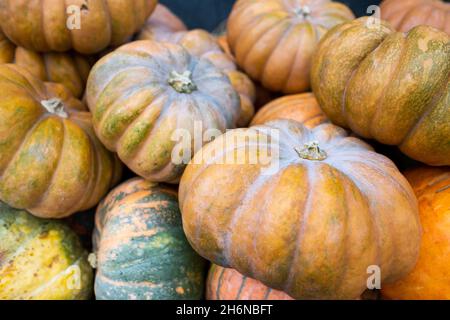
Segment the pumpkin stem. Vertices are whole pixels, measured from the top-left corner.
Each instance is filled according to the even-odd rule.
[[[195,84],[192,80],[192,73],[189,71],[185,71],[182,75],[175,71],[172,71],[169,78],[168,82],[177,92],[182,93],[189,94],[197,90],[197,86]]]
[[[321,161],[325,160],[328,156],[326,152],[322,149],[320,147],[318,142],[317,141],[313,141],[305,144],[303,149],[300,149],[296,147],[294,148],[298,155],[303,159],[317,161]]]
[[[90,253],[88,256],[88,261],[90,265],[93,269],[96,269],[97,267],[97,255],[94,253]]]
[[[306,5],[304,6],[300,6],[300,7],[295,9],[295,13],[296,15],[301,17],[305,19],[309,17],[311,13],[311,10],[308,5],[307,7]]]
[[[47,100],[43,100],[41,101],[41,105],[49,112],[58,116],[62,118],[68,118],[68,115],[64,108],[64,105],[60,99],[55,98]]]

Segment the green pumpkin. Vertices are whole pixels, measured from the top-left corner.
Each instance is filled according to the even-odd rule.
[[[205,261],[195,253],[188,243],[183,231],[176,191],[168,187],[164,187],[138,178],[129,181],[118,187],[109,194],[100,205],[96,214],[94,237],[94,249],[96,254],[97,270],[95,285],[96,298],[100,300],[147,300],[180,299],[199,299],[203,297],[205,277]]]
[[[25,211],[13,209],[0,201],[0,300],[22,299],[27,300],[79,300],[88,299],[92,296],[93,273],[87,259],[88,253],[83,250],[78,238],[66,225],[60,222],[36,218]]]

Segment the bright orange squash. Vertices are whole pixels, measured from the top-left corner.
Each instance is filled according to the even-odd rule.
[[[385,298],[394,299],[406,299],[410,300],[435,299],[450,300],[450,167],[439,168],[423,167],[406,172],[406,176],[414,190],[419,202],[419,211],[421,223],[423,227],[423,234],[418,262],[413,270],[408,276],[393,284],[382,285],[382,293]]]

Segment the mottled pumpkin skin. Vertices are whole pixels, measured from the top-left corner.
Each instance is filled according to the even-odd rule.
[[[145,25],[140,32],[137,38],[146,39],[153,39],[157,33],[164,32],[170,33],[188,30],[186,26],[183,21],[165,6],[158,3],[153,13],[147,21]]]
[[[93,282],[93,272],[87,260],[88,253],[83,249],[76,235],[67,227],[63,223],[35,218],[25,211],[12,209],[0,201],[0,300],[79,300],[88,299],[92,296]]]
[[[328,119],[321,109],[313,93],[302,93],[304,94],[290,95],[279,98],[271,102],[259,110],[252,121],[251,126],[263,124],[267,122],[279,119],[293,120],[301,123],[308,128],[312,128],[321,124],[328,122]]]
[[[206,299],[209,300],[294,300],[284,292],[272,289],[258,281],[245,276],[233,269],[221,267],[213,264],[210,269],[208,276],[207,283]]]
[[[90,54],[97,53],[110,46],[116,47],[123,44],[136,32],[141,28],[156,6],[158,0],[91,0],[87,2],[83,0],[37,0],[33,1],[17,0],[2,0],[0,4],[0,25],[6,35],[17,45],[38,52],[65,52],[73,49],[83,54]],[[74,5],[81,9],[80,20],[80,28],[69,29],[66,24],[76,15],[71,12],[67,13],[68,9]]]
[[[96,137],[92,126],[90,113],[78,111],[71,106],[79,107],[80,102],[61,99],[61,85],[46,85],[23,68],[10,64],[2,64],[0,68],[0,137],[0,200],[15,208],[25,209],[37,216],[47,218],[60,218],[68,216],[75,212],[88,209],[96,205],[121,175],[120,164],[116,157],[105,149]],[[44,108],[50,101],[57,98],[62,110],[57,111]]]
[[[96,228],[94,232],[94,247],[97,258],[97,272],[95,284],[96,299],[124,300],[202,299],[204,293],[205,271],[205,261],[195,253],[187,241],[183,231],[176,191],[171,188],[148,182],[140,178],[136,178],[126,182],[112,191],[99,206],[96,215]]]
[[[258,280],[269,287],[283,291],[296,299],[356,299],[366,290],[367,268],[372,265],[380,266],[382,280],[388,283],[405,276],[413,267],[417,259],[421,233],[416,199],[409,184],[389,159],[372,151],[371,147],[356,138],[348,137],[346,131],[328,123],[309,129],[292,120],[277,120],[261,126],[229,131],[204,147],[193,159],[184,172],[180,185],[180,205],[185,233],[193,248],[205,258],[221,266],[233,268],[244,275]],[[275,150],[267,156],[269,161],[250,163],[248,159],[260,159],[257,155],[265,154],[273,146]],[[314,140],[321,152],[312,148]],[[227,159],[236,159],[234,165]]]
[[[211,128],[223,133],[226,129],[235,127],[240,114],[240,101],[239,96],[227,76],[207,59],[194,57],[180,45],[147,41],[137,41],[120,48],[100,60],[93,68],[88,81],[87,92],[88,105],[93,114],[94,127],[98,136],[107,148],[118,153],[122,161],[137,174],[151,181],[177,183],[191,155],[184,153],[185,161],[179,162],[173,161],[173,154],[186,145],[177,135],[183,133],[185,138],[188,132],[192,139],[196,136],[194,126],[202,134]],[[189,81],[196,88],[184,89],[170,84],[174,72],[179,75],[190,72]],[[191,144],[192,154],[207,142],[197,140],[196,144]]]
[[[423,227],[423,235],[419,259],[414,269],[408,276],[393,284],[382,285],[382,293],[385,298],[392,299],[436,300],[434,299],[450,300],[450,167],[437,168],[423,167],[406,172],[406,176],[414,190],[419,202],[420,219]]]
[[[313,63],[312,74],[312,87],[322,109],[335,124],[349,128],[361,137],[373,139],[388,145],[397,145],[405,154],[414,159],[432,165],[450,165],[450,37],[445,33],[428,26],[417,26],[406,34],[395,32],[386,22],[370,21],[365,17],[337,26],[322,39]],[[372,27],[373,23],[379,22],[379,26]]]
[[[148,40],[169,42],[181,45],[192,55],[209,61],[225,73],[229,77],[230,81],[235,89],[239,94],[241,103],[241,108],[240,117],[237,124],[238,127],[246,127],[254,116],[255,110],[254,104],[256,97],[255,86],[248,76],[238,70],[233,58],[231,57],[222,50],[216,38],[211,34],[204,30],[198,29],[190,31],[184,31],[172,32],[166,27],[162,26],[160,27],[153,24],[147,24],[139,36],[139,40]]]
[[[384,0],[380,6],[381,12],[381,19],[385,20],[392,24],[398,31],[406,32],[419,25],[428,25],[446,32],[450,35],[450,4],[439,0]]]
[[[79,98],[83,95],[89,72],[94,63],[94,58],[85,56],[75,53],[54,53],[40,54],[21,47],[13,47],[13,54],[8,53],[3,54],[2,51],[11,49],[11,47],[6,48],[0,45],[0,63],[13,63],[21,66],[25,68],[35,76],[44,81],[54,82],[62,84],[71,91],[72,95]],[[0,37],[1,39],[1,30]]]
[[[308,90],[310,86],[310,76],[311,60],[320,38],[330,29],[334,26],[354,18],[352,11],[341,3],[324,0],[307,0],[303,1],[293,0],[239,0],[235,4],[228,20],[227,31],[229,45],[240,67],[254,79],[260,81],[265,88],[274,91],[280,91],[287,94],[300,93]]]

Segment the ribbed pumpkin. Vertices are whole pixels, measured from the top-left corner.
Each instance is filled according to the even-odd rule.
[[[27,1],[5,0],[0,2],[0,25],[6,35],[17,45],[37,52],[48,52],[52,51],[63,52],[73,49],[84,54],[98,53],[109,46],[118,46],[124,43],[136,32],[141,28],[156,6],[158,0],[96,0],[92,1],[76,0],[69,1],[61,0],[55,0],[49,1],[43,0]],[[79,17],[80,26],[73,25],[76,21]]]
[[[233,86],[240,95],[241,105],[241,112],[237,127],[246,127],[253,117],[255,110],[254,106],[255,98],[255,88],[252,82],[245,73],[238,71],[233,59],[222,50],[216,38],[206,31],[200,29],[189,31],[169,32],[165,26],[159,27],[148,23],[138,38],[142,40],[164,41],[181,45],[192,55],[209,61],[225,73],[229,78]]]
[[[411,299],[415,300],[428,299],[435,299],[450,300],[450,167],[437,168],[423,167],[407,171],[406,175],[414,190],[419,202],[420,219],[424,230],[418,263],[409,275],[396,283],[382,286],[382,293],[385,298],[396,299]]]
[[[227,31],[229,45],[236,58],[238,63],[252,78],[261,82],[264,87],[273,91],[281,91],[288,94],[304,92],[310,88],[310,74],[311,60],[320,38],[330,29],[334,26],[354,18],[352,11],[341,3],[324,0],[319,1],[313,0],[268,0],[264,1],[254,0],[238,0],[234,6],[228,21]]]
[[[390,26],[380,21],[378,26],[369,22],[367,16],[335,28],[326,35],[321,42],[313,64],[312,75],[313,90],[323,110],[333,122],[340,126],[347,127],[362,137],[374,139],[385,144],[399,146],[402,151],[411,158],[432,165],[450,165],[450,37],[445,33],[428,26],[417,26],[406,34],[394,32]]]
[[[177,182],[191,156],[183,152],[183,161],[173,161],[173,155],[186,145],[177,140],[182,133],[184,138],[189,135],[188,144],[195,136],[197,140],[191,147],[193,151],[198,150],[205,141],[198,141],[198,133],[202,139],[202,134],[210,130],[218,130],[222,132],[229,128],[235,128],[240,114],[240,98],[227,76],[205,58],[198,58],[190,54],[180,45],[147,41],[138,41],[122,47],[100,60],[91,71],[87,88],[87,102],[93,114],[94,127],[101,141],[112,151],[116,151],[121,159],[132,170],[148,180],[160,182]]]
[[[25,211],[15,210],[0,202],[0,300],[31,300],[76,300],[89,299],[92,294],[93,272],[87,260],[87,253],[82,248],[76,235],[67,227],[63,223],[35,218]]]
[[[384,0],[380,6],[381,12],[381,18],[391,23],[398,31],[406,32],[418,25],[428,25],[446,32],[450,35],[450,4],[444,2],[440,0]]]
[[[157,4],[154,12],[147,21],[145,25],[140,32],[139,37],[143,39],[152,39],[158,35],[154,34],[164,32],[170,33],[182,31],[186,31],[187,28],[183,21],[165,6],[161,4]]]
[[[14,63],[25,68],[35,76],[44,81],[56,82],[62,84],[71,91],[72,95],[79,98],[83,95],[89,72],[94,63],[94,58],[74,53],[56,53],[40,54],[21,47],[16,47],[6,39],[0,29],[0,63]]]
[[[167,187],[148,182],[140,178],[136,178],[124,183],[111,192],[104,200],[99,207],[96,214],[96,228],[94,234],[94,246],[97,258],[97,272],[95,284],[96,299],[129,300],[201,299],[204,291],[205,269],[205,261],[195,253],[188,243],[183,232],[176,191]]]
[[[360,140],[348,136],[344,130],[331,124],[325,124],[309,129],[292,120],[276,120],[265,125],[229,131],[204,147],[193,159],[186,169],[180,183],[180,205],[185,233],[193,248],[205,258],[221,266],[230,267],[275,289],[284,291],[295,299],[356,299],[366,290],[367,268],[372,265],[380,266],[382,280],[388,283],[405,276],[414,266],[419,251],[420,235],[417,202],[409,184],[390,160],[372,151],[371,147]]]
[[[37,216],[51,218],[61,218],[82,210],[95,206],[117,180],[120,174],[120,165],[116,157],[105,149],[95,135],[92,126],[90,113],[77,111],[71,108],[71,100],[64,101],[55,95],[55,84],[51,89],[24,69],[16,65],[4,64],[0,66],[0,139],[0,200],[15,208],[26,209]]]
[[[213,264],[210,269],[207,281],[206,299],[209,300],[294,300],[282,291],[275,290],[268,287],[258,281],[245,276],[233,269],[221,267]]]
[[[304,94],[291,95],[276,99],[268,104],[258,111],[251,123],[251,126],[263,124],[267,122],[279,119],[293,120],[301,123],[308,128],[311,128],[329,121],[321,109],[313,93],[302,93]]]

